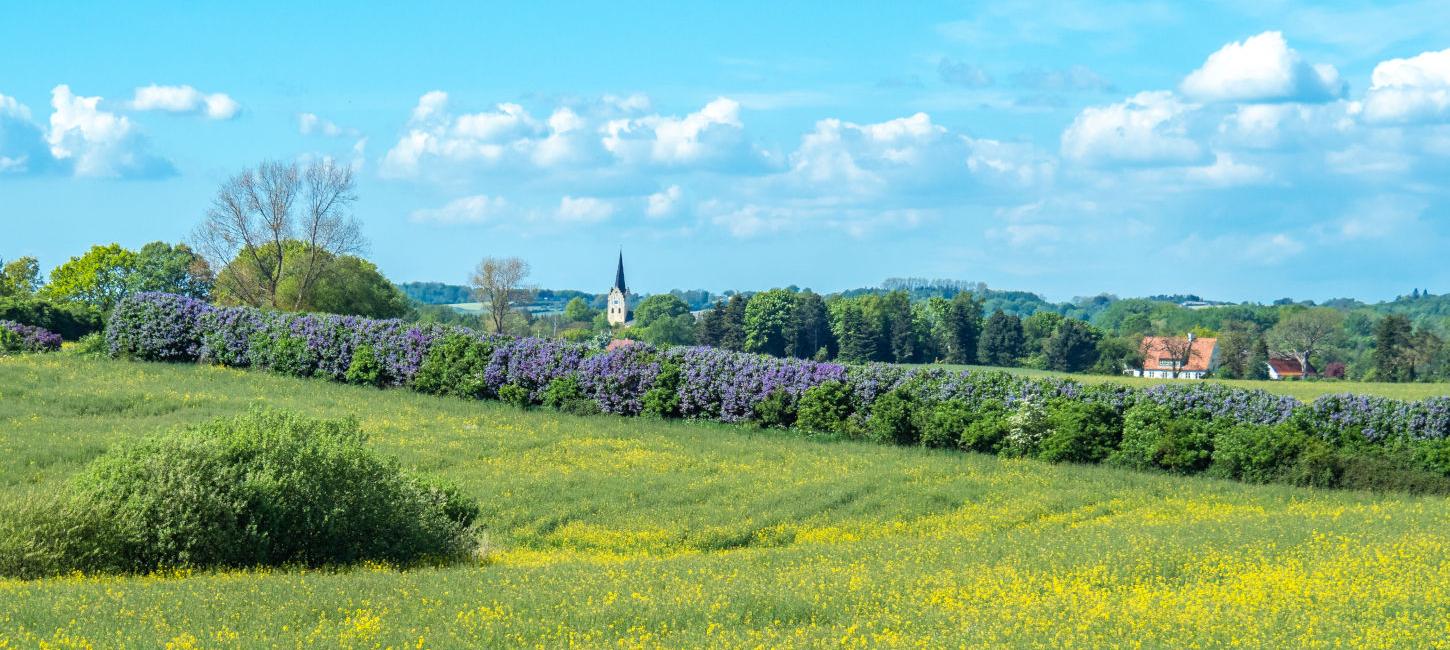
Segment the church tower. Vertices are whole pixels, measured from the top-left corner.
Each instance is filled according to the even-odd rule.
[[[625,279],[622,255],[621,251],[618,262],[615,281],[608,295],[607,312],[607,322],[613,326],[622,326],[628,321],[629,313],[627,301],[628,291]]]

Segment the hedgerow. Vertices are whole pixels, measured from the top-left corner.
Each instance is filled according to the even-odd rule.
[[[1250,481],[1272,480],[1320,486],[1395,485],[1405,489],[1450,491],[1450,396],[1412,402],[1350,395],[1329,395],[1304,404],[1290,397],[1207,382],[1161,384],[1141,389],[1114,383],[1087,386],[1068,379],[1019,376],[999,371],[952,371],[939,368],[913,369],[883,364],[846,365],[691,347],[660,349],[640,343],[606,350],[586,343],[489,335],[467,328],[327,315],[265,312],[248,308],[219,308],[178,296],[144,293],[122,300],[106,329],[112,355],[155,361],[199,361],[470,398],[502,398],[520,405],[546,405],[569,411],[743,422],[901,444],[917,444],[1068,462],[1105,462],[1135,468],[1195,474],[1213,467],[1216,475]],[[1399,474],[1404,480],[1374,474],[1374,468]]]
[[[52,352],[61,349],[62,339],[60,335],[42,328],[7,320],[0,320],[0,354],[11,352]]]

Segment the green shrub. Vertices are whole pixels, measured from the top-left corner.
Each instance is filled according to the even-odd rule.
[[[679,362],[673,359],[663,358],[660,362],[660,370],[652,387],[642,395],[641,415],[665,418],[680,416],[680,398],[678,392],[682,372]]]
[[[1294,463],[1286,472],[1285,479],[1292,484],[1310,487],[1328,488],[1337,487],[1340,483],[1340,476],[1343,470],[1339,451],[1322,439],[1315,437],[1304,437],[1302,441],[1302,446]]]
[[[369,345],[363,344],[354,350],[345,378],[348,383],[360,385],[381,386],[384,378],[384,368],[373,347]]]
[[[1341,449],[1337,455],[1338,477],[1336,487],[1367,490],[1443,494],[1450,493],[1450,477],[1425,468],[1409,451],[1399,451],[1376,448]]]
[[[20,335],[11,330],[0,325],[0,356],[8,352],[22,350],[23,344]]]
[[[250,356],[253,364],[277,373],[298,377],[310,377],[317,366],[318,360],[316,353],[309,348],[305,339],[290,334],[264,330],[253,334],[251,338]]]
[[[1098,463],[1107,458],[1110,453],[1116,449],[1122,435],[1122,419],[1114,409],[1102,403],[1058,400],[1048,405],[1047,426],[1049,433],[1038,443],[1037,458],[1051,462]]]
[[[36,500],[0,519],[0,573],[27,578],[67,572],[142,572],[181,567],[209,568],[272,565],[325,566],[372,560],[405,564],[459,557],[473,551],[477,543],[472,528],[478,506],[450,488],[433,484],[402,471],[396,462],[371,452],[355,420],[316,420],[278,411],[260,411],[116,447],[87,466],[54,499]]]
[[[1450,438],[1437,439],[1416,441],[1413,445],[1413,453],[1419,463],[1424,467],[1441,475],[1450,476]]]
[[[1205,469],[1211,460],[1212,446],[1212,432],[1208,422],[1197,417],[1175,416],[1167,407],[1147,402],[1133,405],[1125,414],[1122,441],[1118,450],[1108,456],[1108,462],[1121,466],[1143,469],[1161,469],[1178,473],[1193,473]]]
[[[453,332],[446,335],[433,343],[413,380],[413,387],[420,392],[468,398],[479,398],[484,396],[487,387],[485,373],[493,354],[493,345],[489,342],[465,333]]]
[[[807,389],[800,398],[797,405],[797,426],[806,430],[823,433],[846,433],[849,428],[849,422],[852,411],[852,396],[850,387],[843,381],[827,381]]]
[[[964,450],[995,454],[1000,451],[1009,430],[1008,413],[1004,406],[999,403],[993,402],[984,405],[976,411],[972,420],[962,432],[959,445]]]
[[[1295,427],[1290,425],[1270,426],[1242,424],[1220,429],[1213,441],[1212,463],[1208,471],[1211,475],[1254,483],[1264,483],[1283,480],[1290,475],[1306,444],[1306,436]]]
[[[914,398],[909,391],[897,388],[879,396],[873,403],[870,414],[866,421],[866,435],[868,439],[881,443],[914,444],[920,439],[913,419],[913,411],[916,405]]]
[[[499,387],[498,392],[499,400],[505,403],[513,405],[520,408],[528,408],[531,404],[530,394],[528,389],[516,383],[510,382]]]
[[[571,375],[553,379],[544,387],[540,398],[542,405],[552,408],[561,409],[569,402],[583,399],[587,399],[577,377]]]
[[[84,335],[66,352],[76,356],[87,357],[101,357],[108,356],[108,347],[104,335],[97,332]]]
[[[796,408],[788,394],[782,390],[777,390],[758,402],[754,407],[755,421],[760,427],[778,427],[783,428],[790,427],[797,419]]]
[[[929,407],[924,406],[917,410],[917,427],[922,445],[931,447],[952,448],[959,446],[963,433],[975,418],[973,410],[965,400],[952,399],[937,403]]]

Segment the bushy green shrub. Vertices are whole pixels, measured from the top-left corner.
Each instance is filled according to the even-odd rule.
[[[974,412],[974,417],[962,432],[959,445],[964,450],[995,454],[999,452],[1010,429],[1007,410],[1000,403],[992,402],[985,404]]]
[[[1146,402],[1134,405],[1125,413],[1122,441],[1118,450],[1108,456],[1108,461],[1116,465],[1140,469],[1161,469],[1177,473],[1193,473],[1205,469],[1211,460],[1212,448],[1212,432],[1209,422],[1197,417],[1174,414],[1168,407]]]
[[[413,380],[413,387],[420,392],[469,398],[478,398],[484,396],[487,386],[485,374],[493,353],[493,344],[476,336],[452,331],[433,343]]]
[[[1207,472],[1212,475],[1255,483],[1264,483],[1283,480],[1291,473],[1308,438],[1295,427],[1289,424],[1273,426],[1241,424],[1224,428],[1218,431],[1213,441],[1212,463]],[[1316,479],[1310,483],[1318,483],[1325,479]]]
[[[1079,402],[1067,400],[1056,400],[1049,404],[1046,419],[1049,432],[1038,445],[1037,458],[1051,462],[1098,463],[1105,459],[1117,446],[1122,436],[1122,420],[1115,410],[1104,404],[1093,402]]]
[[[309,377],[317,366],[317,355],[309,347],[305,339],[291,334],[273,331],[260,331],[252,336],[250,356],[254,365],[278,373],[296,377]]]
[[[528,389],[516,383],[508,383],[499,387],[498,394],[500,401],[521,408],[528,408],[531,404],[530,393]]]
[[[450,488],[415,477],[369,449],[355,420],[315,420],[284,412],[260,411],[233,419],[224,419],[113,449],[86,466],[54,500],[35,500],[20,512],[6,513],[0,526],[0,573],[25,578],[67,572],[145,572],[176,567],[244,567],[264,565],[335,565],[370,560],[407,564],[461,556],[475,550],[474,522],[479,507]]]
[[[1350,489],[1445,494],[1450,492],[1450,477],[1425,468],[1408,450],[1393,450],[1377,448],[1341,449],[1336,455],[1337,482],[1332,486]]]
[[[796,408],[790,397],[785,391],[777,390],[758,402],[754,408],[755,422],[762,427],[776,427],[783,428],[790,427],[797,418]]]
[[[923,405],[917,411],[917,427],[922,444],[929,447],[954,448],[959,445],[963,433],[975,418],[971,405],[964,400],[952,399],[936,403],[929,406]]]
[[[641,415],[665,418],[680,416],[680,399],[678,391],[682,372],[680,365],[677,360],[667,357],[660,360],[660,370],[651,388],[646,391],[642,397]]]
[[[866,421],[866,435],[868,439],[881,443],[912,444],[917,443],[919,436],[913,418],[913,411],[916,405],[913,395],[909,391],[898,388],[879,396],[872,405],[870,414]]]
[[[1440,438],[1442,439],[1421,440],[1413,443],[1412,452],[1421,465],[1430,470],[1445,476],[1450,476],[1450,438]]]
[[[384,368],[373,347],[365,344],[354,349],[345,378],[348,383],[360,385],[381,386],[384,379]]]
[[[810,431],[822,433],[847,433],[852,412],[852,397],[850,387],[843,381],[827,381],[805,390],[797,403],[797,426]]]
[[[106,317],[97,308],[78,302],[61,302],[32,297],[8,297],[0,299],[0,320],[8,320],[43,328],[61,335],[65,340],[77,340],[88,334],[101,332]]]
[[[108,355],[108,349],[105,338],[101,333],[93,332],[82,337],[70,348],[66,351],[70,354],[83,357],[99,357]]]

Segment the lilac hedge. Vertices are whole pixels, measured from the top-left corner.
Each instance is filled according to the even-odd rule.
[[[761,407],[795,409],[813,388],[827,384],[844,386],[857,421],[870,417],[875,404],[887,394],[925,404],[946,403],[1017,410],[1023,405],[1058,400],[1095,404],[1120,414],[1140,404],[1163,408],[1177,417],[1268,426],[1294,421],[1326,440],[1385,444],[1395,441],[1440,441],[1450,436],[1450,397],[1411,402],[1352,395],[1328,395],[1304,405],[1289,397],[1208,382],[1165,383],[1141,389],[1112,383],[1088,385],[1066,379],[1028,377],[997,371],[950,371],[942,369],[910,369],[884,364],[844,365],[689,347],[660,350],[640,343],[603,350],[559,340],[496,337],[465,328],[330,315],[266,312],[250,308],[220,308],[177,295],[149,293],[124,298],[111,315],[106,335],[112,355],[152,361],[196,361],[343,381],[356,374],[357,351],[367,347],[378,385],[414,388],[414,380],[429,363],[441,363],[435,343],[457,334],[478,347],[471,365],[449,376],[478,382],[478,389],[459,394],[494,398],[504,386],[538,404],[556,383],[567,382],[600,411],[624,415],[650,413],[724,422],[758,421]]]
[[[31,326],[8,320],[0,320],[0,353],[9,352],[50,352],[60,350],[62,339],[60,335],[40,327]]]

